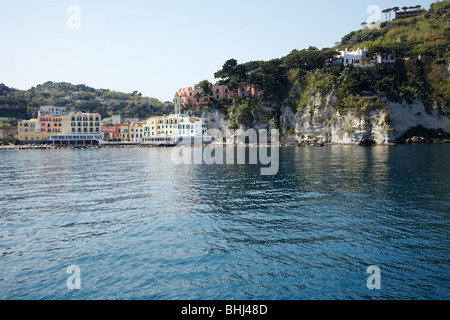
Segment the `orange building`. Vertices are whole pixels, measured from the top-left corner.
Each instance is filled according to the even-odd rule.
[[[45,115],[39,115],[38,119],[40,126],[40,131],[43,133],[47,133],[48,135],[61,133],[62,125],[62,116],[54,116],[51,114],[47,114]]]
[[[241,87],[237,89],[233,90],[229,90],[227,86],[223,85],[219,86],[214,86],[211,92],[207,95],[203,94],[203,90],[190,87],[181,89],[175,94],[174,101],[175,114],[180,114],[182,106],[187,104],[198,105],[206,105],[211,102],[222,99],[223,98],[227,99],[231,99],[239,97],[253,97],[262,98],[264,94],[263,88],[257,88],[249,86]]]

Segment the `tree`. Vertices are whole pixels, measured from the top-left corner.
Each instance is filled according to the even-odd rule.
[[[391,9],[385,9],[381,12],[385,14],[386,20],[387,22],[388,18],[388,13],[389,13]]]
[[[393,8],[388,9],[389,11],[388,10],[389,16],[389,21],[392,21],[391,15],[393,10]]]
[[[396,13],[401,10],[400,9],[399,7],[398,7],[394,7],[392,10]]]
[[[364,22],[360,24],[365,28],[366,28],[368,24],[366,23],[368,22]]]
[[[2,125],[2,132],[3,138],[5,145],[8,141],[12,140],[17,132],[17,127],[15,127],[9,124],[7,124],[3,122]]]
[[[204,96],[208,96],[212,91],[213,87],[213,84],[207,80],[203,80],[195,87],[202,89],[203,93]]]

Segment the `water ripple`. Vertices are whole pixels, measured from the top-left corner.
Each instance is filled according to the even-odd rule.
[[[366,148],[347,146],[316,148],[282,148],[280,172],[275,176],[260,176],[258,167],[247,165],[216,166],[198,165],[174,165],[170,160],[171,149],[30,150],[0,153],[0,224],[0,299],[448,299],[450,290],[449,232],[450,186],[449,164],[450,150],[448,145],[408,147],[404,146],[392,148],[376,147]],[[374,264],[380,266],[382,273],[382,290],[372,291],[366,288],[367,267]],[[78,264],[82,271],[82,290],[68,291],[66,267]]]

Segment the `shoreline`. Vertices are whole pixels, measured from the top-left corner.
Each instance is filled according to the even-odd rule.
[[[0,150],[46,150],[69,149],[91,149],[114,148],[118,149],[125,148],[172,148],[177,146],[173,145],[131,144],[98,144],[100,145],[88,146],[64,146],[42,145],[0,145]],[[313,142],[291,143],[280,143],[278,147],[313,147],[336,146],[386,146],[432,144],[443,144],[450,143],[450,139],[435,139],[431,140],[422,140],[415,142],[408,141],[408,142],[389,143],[381,144],[343,143],[317,143]],[[217,143],[212,146],[235,147],[243,146],[248,147],[271,147],[270,144],[253,145],[251,144],[243,145],[221,143]],[[203,148],[209,145],[201,145]],[[192,147],[191,145],[184,147]]]

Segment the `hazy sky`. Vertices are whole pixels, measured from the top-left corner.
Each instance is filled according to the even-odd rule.
[[[361,23],[372,15],[366,12],[369,6],[376,5],[383,9],[391,7],[421,5],[428,9],[433,1],[407,0],[348,0],[340,1],[258,0],[194,1],[176,0],[153,1],[135,0],[110,0],[72,1],[50,0],[10,1],[0,0],[0,83],[19,89],[26,89],[46,81],[67,82],[126,92],[140,91],[144,96],[154,97],[164,101],[172,101],[174,94],[179,88],[192,86],[204,79],[214,82],[214,73],[220,69],[226,60],[234,58],[241,62],[279,58],[288,54],[294,49],[304,49],[312,45],[320,48],[332,46],[346,34],[361,27]],[[75,11],[66,12],[72,4],[81,10],[79,17]]]

